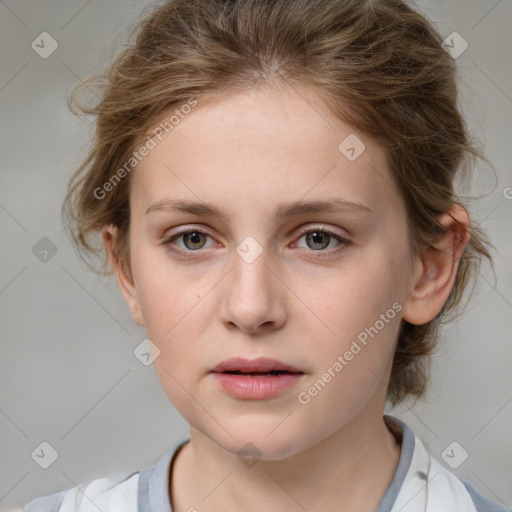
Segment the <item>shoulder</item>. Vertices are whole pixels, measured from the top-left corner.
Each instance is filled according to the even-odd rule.
[[[458,506],[465,505],[462,510],[470,512],[511,512],[506,506],[490,499],[481,494],[470,482],[459,477],[447,469],[438,461],[432,458],[431,463],[433,476],[437,476],[437,483],[432,487],[435,491],[431,502],[439,504],[444,502],[448,499]]]
[[[116,510],[122,510],[126,512],[137,512],[137,501],[139,472],[136,472],[120,482],[115,482],[109,478],[99,478],[85,484],[59,492],[45,496],[38,497],[23,506],[23,512],[89,512],[101,510],[105,512]]]
[[[387,417],[402,431],[403,437],[401,460],[404,464],[399,464],[400,474],[395,483],[395,488],[400,487],[392,499],[392,512],[415,512],[419,511],[434,512],[511,512],[508,508],[504,505],[484,497],[471,483],[460,478],[445,467],[429,453],[421,439],[415,435],[406,424],[394,417]]]
[[[187,443],[188,439],[176,444],[167,450],[157,463],[131,474],[121,481],[116,481],[112,478],[99,478],[87,483],[49,495],[38,497],[25,504],[22,510],[17,510],[12,512],[99,512],[146,512],[154,510],[165,510],[172,512],[169,501],[168,491],[169,485],[169,473],[174,459],[180,448]]]
[[[463,479],[460,479],[470,496],[476,508],[477,512],[510,512],[510,509],[503,505],[496,502],[492,501],[485,497],[476,490],[470,482]]]

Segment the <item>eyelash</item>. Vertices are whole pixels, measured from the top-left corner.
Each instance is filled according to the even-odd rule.
[[[319,232],[324,233],[336,239],[340,244],[336,248],[329,250],[310,250],[311,252],[320,253],[315,257],[322,258],[330,257],[337,254],[351,244],[351,242],[332,231],[321,226],[315,226],[302,231],[300,234],[299,239],[308,233]],[[183,230],[173,234],[170,238],[166,239],[163,243],[167,250],[181,258],[188,259],[195,257],[192,253],[201,252],[201,249],[191,250],[175,249],[173,242],[185,234],[198,233],[211,238],[209,234],[202,230],[197,228],[189,229]],[[319,254],[327,252],[329,254]]]

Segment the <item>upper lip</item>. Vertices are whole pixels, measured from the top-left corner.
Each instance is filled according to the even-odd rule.
[[[220,373],[228,371],[237,371],[246,373],[253,372],[257,372],[266,373],[272,371],[284,371],[296,373],[304,373],[300,370],[277,360],[261,357],[259,358],[250,360],[242,358],[232,358],[222,362],[213,368],[211,372],[216,373]]]

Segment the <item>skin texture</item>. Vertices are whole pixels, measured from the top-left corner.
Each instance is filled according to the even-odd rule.
[[[171,482],[172,510],[298,510],[301,506],[309,511],[342,510],[374,511],[391,481],[401,450],[383,421],[387,385],[401,320],[422,324],[436,317],[452,288],[458,261],[469,239],[467,211],[457,206],[440,219],[447,230],[420,259],[411,255],[405,206],[391,176],[384,148],[332,116],[312,90],[281,87],[245,91],[201,103],[153,149],[132,172],[130,234],[131,268],[127,272],[114,257],[115,228],[107,225],[102,232],[119,285],[136,322],[146,327],[148,336],[161,352],[153,364],[165,393],[190,425],[191,442],[183,448],[176,460]],[[226,395],[209,372],[218,363],[232,357],[256,358],[262,356],[276,359],[304,371],[299,384],[268,400],[242,400]],[[327,385],[304,406],[298,399],[299,392],[309,389],[366,328],[374,325],[396,302],[402,307]],[[348,209],[334,213],[308,213],[276,220],[272,211],[281,202],[341,199],[366,205],[371,211]],[[160,210],[144,214],[156,202],[173,199],[212,203],[225,211],[225,218]],[[364,142],[365,151],[352,162],[337,147],[351,133]],[[263,251],[251,264],[243,259],[236,248],[250,235]],[[236,453],[249,441],[261,452],[261,459],[251,468],[242,464]],[[180,230],[197,228],[206,233],[192,240],[182,235],[169,242]],[[169,246],[189,255],[189,259],[170,253]],[[325,233],[314,241],[306,236],[313,231]],[[349,242],[340,242],[326,230]]]

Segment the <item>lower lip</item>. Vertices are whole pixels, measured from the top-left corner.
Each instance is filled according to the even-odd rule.
[[[247,400],[260,400],[273,397],[295,385],[305,375],[301,373],[289,373],[274,375],[245,376],[240,374],[212,373],[225,392],[234,397]]]

